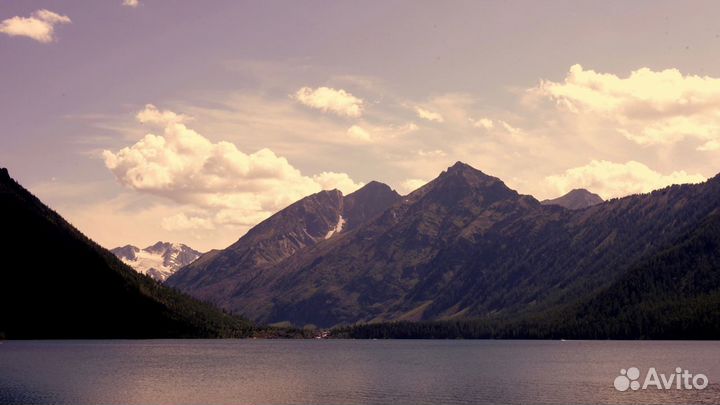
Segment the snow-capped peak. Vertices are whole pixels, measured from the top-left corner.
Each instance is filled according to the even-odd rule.
[[[148,275],[158,281],[163,282],[171,275],[180,268],[193,262],[201,255],[201,253],[183,244],[179,243],[158,242],[143,249],[130,245],[117,248],[111,250],[116,256],[139,272]]]

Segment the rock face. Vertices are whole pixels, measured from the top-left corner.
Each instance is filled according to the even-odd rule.
[[[200,257],[201,253],[183,244],[178,243],[158,242],[143,249],[130,245],[126,245],[122,247],[115,248],[111,250],[117,257],[140,273],[145,274],[160,282],[164,282],[168,277],[175,273],[178,269],[191,263]]]
[[[573,210],[581,209],[593,206],[601,203],[605,201],[600,196],[585,189],[575,189],[559,198],[543,200],[542,205],[556,205]]]
[[[673,186],[647,194],[618,199],[573,211],[554,205],[544,205],[532,197],[512,191],[500,180],[459,162],[426,185],[402,198],[381,192],[386,198],[359,221],[339,192],[324,192],[305,198],[258,225],[228,249],[208,253],[168,279],[167,283],[188,293],[263,322],[290,322],[296,325],[313,324],[321,326],[390,320],[429,320],[492,315],[509,317],[544,311],[573,303],[610,285],[643,258],[661,251],[720,209],[720,181],[717,177],[703,184]]]
[[[9,258],[0,269],[0,335],[12,339],[85,338],[158,338],[239,336],[248,333],[250,324],[158,284],[139,274],[124,264],[111,253],[90,240],[42,202],[10,178],[3,168],[0,173],[0,230],[3,236],[0,252],[3,258]]]
[[[167,280],[168,285],[187,291],[202,299],[223,304],[225,308],[236,308],[238,312],[246,313],[255,312],[235,305],[241,305],[238,299],[243,292],[249,290],[260,274],[280,264],[285,260],[322,242],[332,240],[346,234],[380,213],[400,199],[400,195],[386,185],[376,182],[372,182],[348,196],[343,196],[339,190],[323,191],[304,198],[277,213],[250,230],[234,244],[221,251],[216,250],[209,252],[190,265],[183,268]]]

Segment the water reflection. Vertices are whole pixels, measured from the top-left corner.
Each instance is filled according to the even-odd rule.
[[[198,404],[379,404],[578,403],[582,404],[631,403],[720,403],[720,394],[716,379],[720,377],[720,344],[716,342],[607,342],[507,341],[313,341],[211,340],[207,341],[108,341],[6,342],[0,346],[0,404],[36,403],[83,404]],[[657,391],[617,392],[612,384],[620,369],[632,366],[670,371],[678,366],[704,373],[710,378],[710,386],[702,391]]]

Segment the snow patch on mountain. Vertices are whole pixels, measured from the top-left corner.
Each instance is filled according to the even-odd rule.
[[[343,217],[344,216],[340,215],[339,218],[338,222],[334,228],[328,231],[329,232],[325,235],[325,239],[329,239],[331,237],[335,234],[341,232],[343,227],[344,226],[346,221]]]
[[[140,273],[145,274],[160,282],[164,281],[180,268],[193,262],[201,255],[201,253],[183,244],[176,243],[159,242],[143,249],[130,245],[116,248],[111,250],[117,257]]]

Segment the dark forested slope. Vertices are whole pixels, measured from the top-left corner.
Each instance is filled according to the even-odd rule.
[[[2,236],[0,274],[0,333],[7,338],[141,338],[245,336],[251,332],[251,324],[173,290],[163,287],[148,277],[139,274],[124,264],[111,253],[90,240],[12,179],[6,169],[0,169],[0,232]]]

